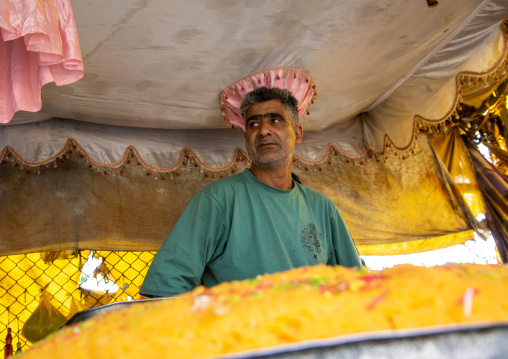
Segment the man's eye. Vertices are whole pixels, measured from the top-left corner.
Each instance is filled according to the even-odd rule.
[[[252,128],[257,127],[259,124],[256,122],[251,121],[249,124],[249,127]]]

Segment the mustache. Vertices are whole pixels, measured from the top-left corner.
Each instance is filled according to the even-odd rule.
[[[279,141],[276,139],[268,139],[265,138],[261,139],[256,139],[254,143],[255,147],[257,147],[263,144],[275,144],[280,146],[280,141]]]

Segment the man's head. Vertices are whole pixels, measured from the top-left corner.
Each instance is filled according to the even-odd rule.
[[[245,123],[245,138],[246,148],[254,166],[263,171],[269,171],[283,169],[291,169],[292,157],[295,145],[301,142],[303,135],[303,129],[298,123],[297,101],[288,90],[261,88],[248,93],[241,107]]]
[[[266,102],[272,100],[277,100],[281,102],[290,118],[293,126],[299,125],[298,106],[298,100],[288,90],[277,88],[268,88],[264,86],[247,93],[240,107],[245,123],[246,118],[246,114],[251,105]]]

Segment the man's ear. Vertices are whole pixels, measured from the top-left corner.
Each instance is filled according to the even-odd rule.
[[[295,143],[298,144],[302,142],[303,138],[303,129],[301,125],[299,125],[294,127],[295,135],[296,138]]]

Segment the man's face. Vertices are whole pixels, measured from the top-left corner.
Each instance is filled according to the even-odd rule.
[[[244,137],[247,151],[254,165],[259,168],[265,170],[269,170],[278,169],[290,165],[295,144],[302,142],[303,132],[301,125],[294,127],[293,126],[285,108],[279,100],[271,100],[267,102],[251,105],[246,114]]]

